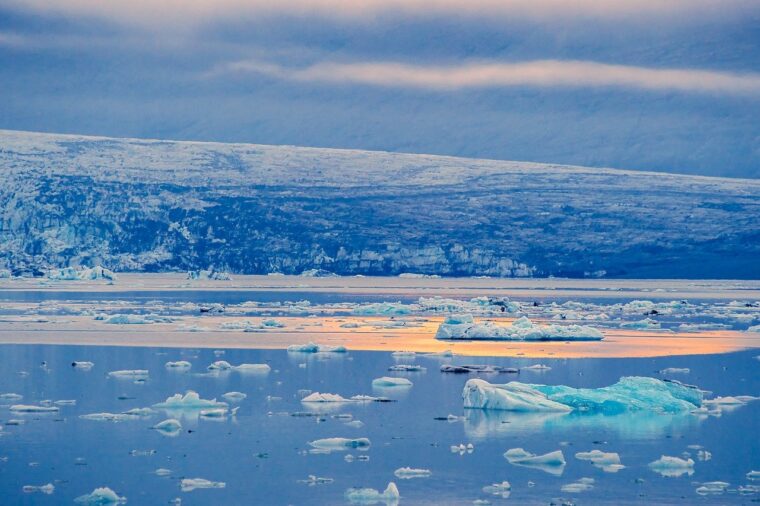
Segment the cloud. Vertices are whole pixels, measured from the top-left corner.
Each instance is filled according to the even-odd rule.
[[[298,68],[251,60],[229,63],[216,68],[206,75],[212,77],[222,74],[257,74],[290,81],[372,85],[385,87],[439,90],[452,90],[524,86],[535,87],[615,87],[651,90],[735,94],[760,94],[760,73],[738,73],[693,69],[655,68],[607,64],[589,61],[539,60],[515,63],[481,62],[447,66],[422,66],[390,62],[369,62],[347,63],[324,62]]]
[[[196,24],[218,19],[236,19],[241,16],[282,15],[309,16],[317,15],[332,18],[371,18],[375,16],[393,14],[423,16],[452,15],[457,16],[488,16],[566,19],[571,18],[611,18],[625,20],[640,16],[675,16],[680,17],[696,15],[704,17],[723,16],[733,13],[740,16],[745,9],[757,10],[756,0],[623,0],[279,0],[26,0],[0,0],[0,5],[24,11],[75,16],[91,16],[107,18],[113,21],[154,26],[186,24]]]

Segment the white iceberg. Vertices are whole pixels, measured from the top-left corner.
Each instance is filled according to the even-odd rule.
[[[187,478],[181,480],[180,485],[182,492],[190,492],[197,489],[218,489],[227,487],[225,482],[216,482],[201,478],[193,478],[191,479]]]
[[[338,346],[322,345],[309,342],[310,343],[299,345],[291,345],[287,347],[287,352],[314,353],[344,353],[348,350],[343,346]]]
[[[383,377],[377,378],[372,381],[372,387],[410,387],[414,384],[406,378],[394,377],[389,377],[385,376]]]
[[[115,413],[103,412],[99,413],[84,414],[79,416],[79,418],[87,420],[97,421],[120,422],[130,420],[134,420],[140,417],[134,414],[126,413]]]
[[[682,459],[678,457],[667,456],[663,455],[661,458],[648,464],[649,468],[663,476],[670,477],[678,477],[684,474],[692,475],[694,471],[694,461],[691,459]]]
[[[311,486],[322,484],[327,484],[335,482],[332,478],[323,477],[319,477],[315,475],[309,475],[307,480],[297,480],[301,483],[305,483]]]
[[[22,491],[25,493],[32,493],[39,492],[44,494],[49,495],[53,494],[55,490],[55,486],[51,483],[49,483],[40,486],[28,485],[23,486]]]
[[[126,498],[118,496],[114,491],[107,487],[100,487],[95,489],[89,494],[83,495],[76,498],[75,503],[82,504],[89,506],[105,506],[109,505],[122,504],[127,502]]]
[[[376,303],[363,304],[354,308],[351,312],[356,315],[371,316],[381,315],[382,316],[392,316],[405,315],[409,314],[415,310],[415,306],[401,303],[401,302],[382,302]]]
[[[705,482],[700,485],[695,491],[697,494],[705,496],[706,495],[719,495],[724,493],[730,485],[729,483],[721,481],[715,481],[711,482]]]
[[[347,399],[338,394],[324,393],[314,392],[300,400],[303,403],[337,403],[352,402],[352,399]]]
[[[353,488],[346,491],[345,497],[351,504],[371,504],[384,503],[387,505],[393,505],[398,504],[400,497],[398,489],[394,483],[391,481],[383,492],[370,488]]]
[[[647,318],[642,320],[630,322],[625,322],[619,325],[620,327],[625,329],[644,330],[655,330],[661,328],[661,324],[658,322],[650,318]]]
[[[152,428],[158,431],[163,435],[174,436],[178,435],[182,429],[182,425],[178,420],[174,419],[167,419],[153,426]]]
[[[760,471],[755,470],[751,470],[746,474],[746,478],[751,481],[756,481],[760,480]]]
[[[181,360],[182,361],[172,361],[166,362],[165,367],[168,369],[180,369],[184,370],[189,369],[193,366],[190,362]]]
[[[233,371],[234,370],[241,373],[264,374],[271,372],[271,367],[267,364],[261,364],[243,363],[233,367]]]
[[[94,363],[90,361],[73,361],[72,363],[72,367],[79,369],[85,370],[89,370],[93,368],[94,367]]]
[[[435,337],[440,340],[509,340],[532,341],[549,341],[556,340],[560,341],[579,340],[602,340],[604,336],[601,331],[593,327],[576,325],[536,325],[526,317],[521,317],[507,326],[502,326],[489,322],[477,324],[471,315],[450,315],[440,324]]]
[[[690,373],[690,369],[688,368],[684,368],[668,367],[670,368],[666,368],[659,371],[662,374],[686,374]]]
[[[395,470],[394,473],[395,476],[400,479],[406,479],[423,478],[430,477],[433,473],[428,469],[415,468],[407,467],[403,467]]]
[[[149,376],[149,370],[141,370],[122,370],[112,371],[108,373],[109,377],[123,378],[138,379],[147,379]]]
[[[226,403],[218,402],[214,399],[208,400],[200,398],[199,393],[189,390],[183,395],[178,393],[167,398],[166,401],[152,405],[157,408],[173,410],[175,409],[182,410],[211,409],[221,407],[227,407]]]
[[[638,377],[622,377],[619,381],[611,386],[593,389],[572,387],[561,385],[553,386],[512,382],[502,385],[492,384],[480,379],[470,379],[465,385],[463,392],[464,408],[491,409],[528,412],[533,411],[555,411],[614,414],[638,411],[651,411],[659,413],[677,413],[690,412],[701,406],[703,393],[699,389],[674,381],[662,381],[654,378]]]
[[[12,405],[10,408],[11,411],[19,413],[41,413],[58,412],[59,408],[55,406],[24,405]]]
[[[483,487],[482,491],[487,494],[501,497],[501,498],[505,499],[509,497],[511,493],[511,484],[506,480],[500,483],[495,483],[491,485]]]
[[[594,489],[593,485],[595,480],[591,478],[580,478],[575,482],[563,485],[561,488],[561,491],[567,493],[579,493],[588,491]]]
[[[228,392],[222,395],[222,397],[229,401],[234,402],[239,402],[245,399],[247,396],[245,393],[234,391],[230,392]]]
[[[561,450],[557,450],[543,455],[539,455],[533,454],[521,448],[513,448],[504,453],[504,456],[511,464],[538,469],[553,475],[561,475],[566,464],[564,456]]]
[[[147,314],[143,315],[139,314],[115,314],[104,318],[104,323],[110,324],[139,325],[159,323],[170,323],[174,321],[174,319],[170,317],[153,314]],[[97,320],[102,318],[96,317]]]
[[[351,449],[367,450],[371,445],[369,438],[345,438],[335,437],[315,440],[308,443],[312,448],[319,450],[332,451],[341,451]]]
[[[17,401],[23,399],[23,396],[19,394],[13,393],[2,393],[4,394],[0,394],[0,400],[7,401]]]
[[[415,364],[398,364],[389,367],[388,371],[407,372],[422,372],[427,371],[425,367]]]
[[[621,464],[619,454],[612,452],[604,452],[595,449],[589,452],[579,452],[575,454],[575,457],[580,460],[590,461],[595,466],[606,472],[615,472],[626,467]]]

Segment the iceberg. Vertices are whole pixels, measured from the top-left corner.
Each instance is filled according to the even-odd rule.
[[[411,305],[403,304],[399,302],[394,303],[390,302],[382,302],[380,303],[375,303],[365,304],[355,307],[352,311],[353,315],[372,316],[380,315],[383,316],[394,316],[411,314],[415,307]]]
[[[311,342],[301,345],[291,345],[287,347],[287,352],[315,353],[344,353],[348,350],[343,346],[337,346],[321,345]]]
[[[337,403],[352,402],[354,399],[347,399],[338,394],[324,393],[314,392],[300,400],[303,403]]]
[[[216,482],[201,478],[187,478],[181,480],[180,485],[182,492],[190,492],[197,489],[218,489],[227,487],[225,482]]]
[[[655,320],[650,318],[646,318],[638,321],[629,322],[625,322],[619,325],[623,329],[646,330],[653,330],[661,328],[661,324]]]
[[[166,362],[165,367],[168,369],[182,369],[184,370],[189,369],[193,366],[190,362],[186,361],[168,361],[170,362]]]
[[[422,366],[414,364],[398,364],[389,367],[388,371],[409,372],[422,372],[426,371],[426,368]]]
[[[690,369],[688,368],[684,368],[668,367],[670,368],[666,368],[659,371],[662,374],[686,374],[690,373]]]
[[[491,485],[483,487],[482,491],[487,494],[501,497],[501,498],[505,499],[509,497],[511,493],[511,484],[506,480],[500,483],[495,483]]]
[[[722,494],[726,491],[730,484],[726,482],[720,481],[714,481],[712,482],[705,482],[700,485],[695,491],[698,495],[717,495]]]
[[[371,445],[370,439],[365,438],[357,438],[353,439],[336,437],[315,440],[308,443],[313,449],[328,451],[341,451],[351,449],[367,450]]]
[[[621,463],[619,454],[612,452],[603,452],[599,450],[593,450],[589,452],[579,452],[575,454],[575,457],[580,460],[590,461],[595,466],[606,472],[616,472],[625,467]]]
[[[565,341],[576,340],[587,341],[602,340],[604,337],[601,331],[593,327],[576,325],[536,325],[531,320],[524,316],[514,321],[511,325],[505,326],[497,325],[491,322],[475,323],[472,315],[450,315],[440,324],[435,337],[440,340],[505,340],[528,341]]]
[[[694,461],[690,458],[685,460],[678,457],[667,456],[663,455],[661,458],[648,464],[649,468],[665,477],[678,477],[684,474],[692,475],[694,471]]]
[[[106,317],[103,323],[110,324],[115,324],[136,325],[160,323],[170,323],[174,321],[174,319],[170,317],[157,315],[158,314],[147,314],[143,315],[137,314],[117,314]],[[96,317],[96,320],[102,318]]]
[[[101,413],[95,413],[80,415],[79,418],[87,420],[98,421],[120,422],[130,420],[134,420],[140,417],[136,414],[126,413],[113,413],[103,412]]]
[[[553,386],[512,382],[502,385],[492,384],[480,379],[469,379],[463,390],[464,407],[478,409],[496,409],[512,411],[554,411],[614,414],[638,411],[649,411],[668,414],[688,412],[701,407],[703,394],[699,389],[674,381],[662,381],[654,378],[640,377],[622,377],[618,382],[610,386],[595,389],[577,388],[561,385]]]
[[[116,371],[112,371],[108,373],[109,377],[123,378],[138,379],[147,379],[149,375],[149,370],[118,370]]]
[[[93,368],[94,367],[94,363],[90,361],[76,361],[72,362],[72,367],[79,369],[85,370],[89,370]]]
[[[760,471],[755,470],[751,470],[746,474],[746,478],[751,481],[756,481],[760,480]]]
[[[538,469],[548,473],[558,476],[562,474],[566,463],[564,456],[561,450],[557,450],[543,455],[539,455],[533,454],[521,448],[513,448],[504,453],[504,457],[508,460],[510,464]]]
[[[89,494],[83,495],[76,498],[74,502],[89,506],[105,506],[109,505],[122,504],[127,502],[126,497],[119,497],[114,491],[107,487],[100,487],[95,489]]]
[[[167,419],[153,426],[152,428],[167,436],[175,436],[179,434],[182,429],[182,425],[178,420],[174,419]]]
[[[163,409],[191,410],[216,408],[223,407],[227,407],[226,403],[218,402],[214,399],[208,400],[200,398],[199,394],[189,389],[184,395],[180,394],[176,394],[167,398],[166,401],[152,405],[155,407]]]
[[[2,393],[4,394],[0,394],[0,400],[7,401],[17,401],[22,399],[23,397],[22,395],[14,393]]]
[[[430,477],[433,473],[428,469],[415,468],[407,467],[403,467],[395,470],[394,473],[395,476],[400,479],[406,479],[423,478]]]
[[[410,387],[414,384],[406,378],[394,377],[389,377],[385,376],[383,377],[377,378],[372,381],[372,387]]]
[[[394,505],[398,504],[400,497],[398,489],[394,483],[390,482],[386,488],[382,493],[375,489],[369,488],[356,488],[348,489],[345,494],[345,498],[352,504],[373,504],[384,503],[387,505]]]
[[[232,370],[243,373],[266,373],[270,372],[271,368],[268,364],[253,364],[245,363],[235,366],[224,360],[220,360],[213,363],[207,367],[207,370],[212,371],[225,371]]]
[[[230,392],[228,392],[222,395],[222,397],[229,401],[234,402],[240,402],[246,398],[247,396],[245,393],[234,391]]]
[[[172,470],[164,468],[159,468],[154,471],[154,473],[158,476],[163,477],[168,476],[172,474]]]

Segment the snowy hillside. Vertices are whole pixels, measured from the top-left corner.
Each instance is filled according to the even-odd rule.
[[[243,273],[298,273],[315,267],[343,274],[396,274],[408,272],[450,275],[533,276],[723,277],[760,278],[760,181],[698,177],[525,163],[294,147],[100,138],[0,131],[0,267],[26,273],[54,266],[100,264],[118,271],[154,271],[214,268]]]

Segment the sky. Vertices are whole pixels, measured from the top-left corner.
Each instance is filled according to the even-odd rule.
[[[110,0],[0,0],[0,128],[64,133],[351,148],[545,162],[735,177],[760,178],[760,2],[753,0],[425,0]]]

